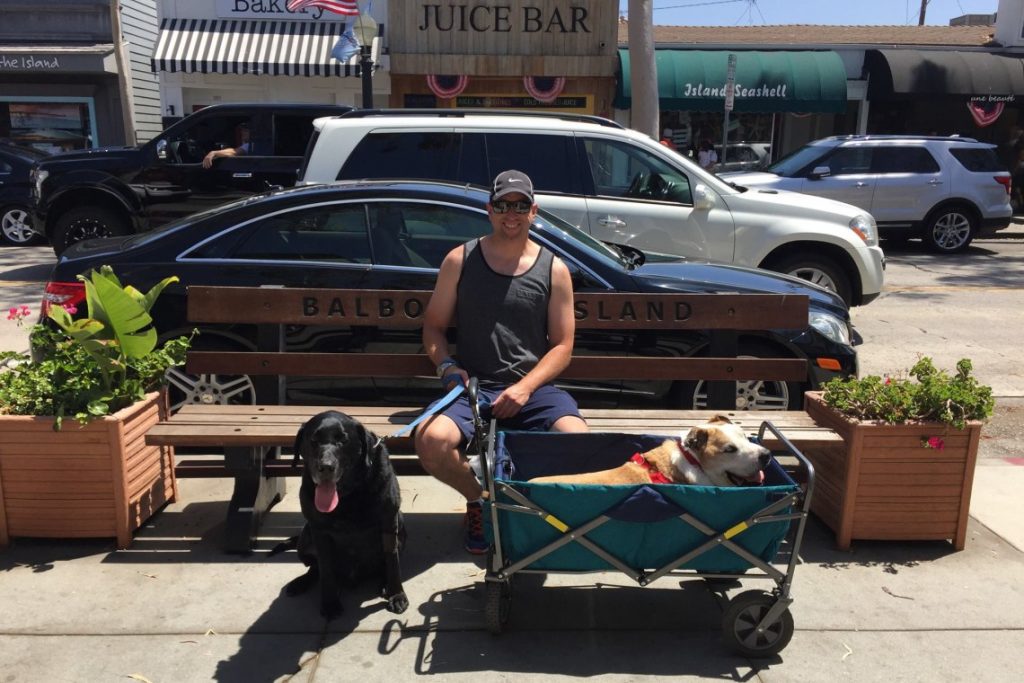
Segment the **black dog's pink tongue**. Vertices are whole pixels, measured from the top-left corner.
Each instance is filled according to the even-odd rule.
[[[338,506],[339,499],[335,482],[326,482],[317,485],[315,492],[314,501],[316,509],[322,513],[327,513],[331,512]]]

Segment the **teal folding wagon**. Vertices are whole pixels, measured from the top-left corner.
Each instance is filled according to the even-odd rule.
[[[512,431],[495,433],[493,422],[483,451],[483,482],[489,496],[485,529],[492,546],[486,573],[486,618],[489,631],[500,634],[509,616],[514,575],[521,573],[575,573],[621,571],[643,587],[661,577],[687,575],[711,579],[771,579],[776,587],[771,591],[745,591],[731,600],[723,616],[723,633],[729,645],[746,656],[765,657],[783,650],[793,634],[790,589],[810,500],[814,468],[769,421],[761,424],[758,439],[770,430],[785,448],[773,454],[792,456],[802,473],[799,486],[773,457],[761,486],[723,487],[664,484],[628,485],[590,485],[528,482],[534,477],[601,470],[619,466],[634,454],[656,447],[669,436],[610,433],[568,434]],[[780,568],[774,563],[787,533],[791,536],[787,562]]]

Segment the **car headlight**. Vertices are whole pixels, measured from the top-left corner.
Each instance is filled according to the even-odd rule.
[[[835,343],[850,346],[851,344],[848,324],[838,317],[822,311],[811,311],[809,314],[809,325],[831,341]]]
[[[861,214],[852,219],[849,223],[849,227],[869,246],[876,246],[878,243],[878,233],[875,219],[870,214]]]
[[[32,178],[34,191],[34,195],[37,200],[41,197],[41,188],[43,183],[50,173],[45,170],[34,169],[32,172],[33,177]]]

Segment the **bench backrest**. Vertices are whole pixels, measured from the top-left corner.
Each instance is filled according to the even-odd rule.
[[[684,379],[709,381],[709,407],[730,408],[735,407],[735,380],[806,381],[808,371],[806,360],[789,358],[737,358],[739,333],[772,329],[804,329],[808,322],[808,297],[802,295],[739,294],[660,294],[576,293],[574,299],[577,330],[652,330],[675,329],[710,330],[709,357],[574,356],[561,379]],[[186,368],[193,373],[245,374],[258,376],[357,377],[433,377],[434,365],[425,354],[399,354],[284,352],[284,328],[291,325],[419,329],[431,292],[418,290],[356,290],[191,286],[188,290],[188,317],[193,324],[255,324],[260,332],[257,351],[190,351]]]

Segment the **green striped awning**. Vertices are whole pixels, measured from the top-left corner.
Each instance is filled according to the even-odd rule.
[[[728,54],[737,55],[736,66],[734,112],[766,112],[837,113],[845,111],[847,106],[846,73],[842,59],[833,51],[745,51],[655,50],[660,109],[723,112]],[[619,49],[620,67],[615,103],[615,108],[628,109],[631,101],[630,60],[628,49]]]

